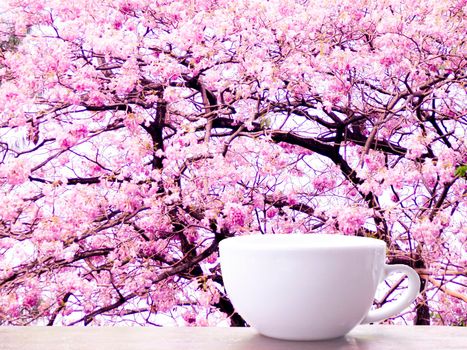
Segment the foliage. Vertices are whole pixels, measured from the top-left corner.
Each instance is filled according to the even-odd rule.
[[[467,166],[466,164],[458,166],[455,170],[455,175],[461,177],[466,177],[467,170]]]
[[[11,0],[2,15],[14,33],[0,26],[0,41],[20,40],[0,55],[0,322],[4,324],[60,324],[167,323],[195,325],[243,324],[224,293],[217,258],[217,244],[225,237],[250,233],[324,232],[377,237],[388,242],[388,262],[412,265],[421,275],[424,290],[413,310],[394,322],[465,324],[466,306],[466,183],[459,172],[467,161],[465,22],[466,1],[343,0],[339,1],[245,0],[107,0],[103,1]],[[391,302],[394,292],[390,289],[381,302]]]

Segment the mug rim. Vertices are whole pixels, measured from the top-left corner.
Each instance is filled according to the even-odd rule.
[[[367,249],[382,248],[386,249],[386,243],[382,240],[370,237],[354,236],[339,234],[306,233],[276,234],[266,234],[256,233],[230,237],[222,240],[219,244],[219,248],[234,248],[244,250],[291,250],[336,249],[351,249],[360,248]]]

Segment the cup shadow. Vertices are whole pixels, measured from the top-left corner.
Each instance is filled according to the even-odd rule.
[[[371,348],[368,340],[348,335],[338,338],[330,340],[316,341],[290,341],[271,338],[260,334],[255,334],[250,337],[229,345],[228,350],[240,350],[244,349],[267,350],[365,350]]]

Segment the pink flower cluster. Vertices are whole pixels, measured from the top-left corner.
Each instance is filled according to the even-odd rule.
[[[366,210],[362,208],[346,206],[333,209],[331,211],[336,217],[337,222],[339,231],[345,234],[350,235],[354,234],[365,225],[371,216],[371,212],[367,209]]]

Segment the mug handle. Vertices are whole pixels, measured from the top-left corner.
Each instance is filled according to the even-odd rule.
[[[384,269],[384,276],[383,280],[387,278],[390,274],[398,272],[405,274],[408,278],[408,289],[394,302],[384,306],[380,309],[370,310],[366,316],[361,322],[362,324],[379,322],[399,313],[409,306],[416,298],[420,289],[420,279],[416,271],[406,265],[401,264],[389,265],[385,264]]]

